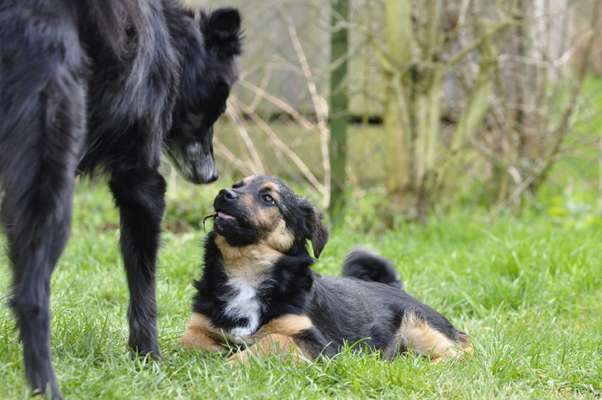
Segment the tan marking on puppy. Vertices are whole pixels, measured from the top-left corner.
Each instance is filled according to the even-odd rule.
[[[255,195],[251,194],[245,194],[240,197],[240,202],[248,211],[256,226],[265,230],[272,230],[278,223],[281,218],[279,210],[275,207],[261,207]],[[280,201],[279,187],[275,182],[269,181],[263,184],[260,191],[269,191],[269,193],[276,201]],[[252,179],[248,180],[245,178],[244,182],[248,183],[252,181]]]
[[[294,361],[309,360],[305,356],[301,348],[295,343],[294,339],[289,336],[277,334],[270,334],[261,339],[252,346],[245,350],[237,353],[228,358],[228,363],[232,365],[235,364],[242,364],[247,363],[252,356],[263,358],[272,355],[286,355],[292,357]]]
[[[462,333],[461,332],[458,344],[463,352],[468,353],[473,353],[474,349],[471,342],[470,343],[470,339],[466,334]]]
[[[240,197],[240,201],[244,207],[245,208],[253,215],[253,212],[257,209],[257,205],[255,197],[251,194],[247,193],[245,194],[241,194]]]
[[[295,238],[293,233],[287,229],[286,224],[282,217],[279,210],[275,207],[268,208],[257,206],[253,212],[255,216],[258,226],[269,232],[265,241],[269,246],[281,252],[286,253],[291,247]],[[268,190],[277,202],[281,199],[278,191],[278,187],[276,183],[270,181],[264,184],[261,190]]]
[[[281,220],[282,222],[282,217],[279,210],[275,207],[270,207],[268,208],[255,205],[251,212],[255,220],[256,225],[260,228],[262,228],[266,231],[270,231],[274,229]]]
[[[251,175],[242,179],[242,183],[245,185],[249,184],[251,182],[258,177],[256,176],[258,175]]]
[[[266,244],[272,248],[280,252],[284,253],[288,252],[291,248],[294,242],[295,237],[293,233],[286,227],[286,222],[281,218],[275,229],[270,233],[266,239]]]
[[[290,336],[294,336],[300,332],[312,328],[313,324],[309,317],[302,315],[287,314],[283,316],[273,320],[261,327],[256,334],[257,337],[262,337],[266,335],[275,334]]]
[[[269,190],[271,195],[272,195],[278,200],[280,199],[279,192],[279,188],[278,184],[272,181],[267,181],[267,182],[263,184],[260,190]]]
[[[403,318],[401,325],[396,335],[396,341],[399,347],[402,345],[409,350],[413,350],[420,355],[429,356],[435,361],[439,361],[458,357],[465,351],[460,343],[457,343],[450,339],[442,333],[432,327],[425,321],[419,318],[413,313],[406,313]]]
[[[181,339],[182,346],[189,349],[195,349],[213,352],[219,352],[225,350],[222,346],[215,338],[216,334],[216,330],[206,316],[198,313],[193,313],[190,318],[185,332]]]
[[[245,246],[237,247],[229,245],[223,236],[217,234],[215,242],[222,255],[225,272],[232,278],[242,278],[249,282],[260,283],[267,272],[283,254],[269,245],[262,243]]]

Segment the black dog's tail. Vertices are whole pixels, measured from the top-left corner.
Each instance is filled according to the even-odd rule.
[[[367,281],[379,282],[385,284],[402,289],[403,285],[392,263],[383,257],[365,249],[358,248],[351,251],[347,256],[344,262],[342,270],[342,276],[355,278]]]

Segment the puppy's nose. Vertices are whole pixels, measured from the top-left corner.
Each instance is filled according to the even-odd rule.
[[[237,199],[238,197],[237,193],[232,190],[228,189],[222,189],[219,193],[219,197],[223,198],[226,201],[232,201]]]

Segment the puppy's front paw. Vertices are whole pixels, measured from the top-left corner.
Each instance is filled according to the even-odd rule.
[[[188,349],[192,349],[205,351],[212,352],[219,352],[225,349],[211,337],[202,329],[198,328],[188,328],[182,337],[181,342],[182,346]]]
[[[226,364],[230,366],[234,366],[243,365],[247,364],[250,358],[250,353],[246,350],[238,352],[237,352],[227,358]]]

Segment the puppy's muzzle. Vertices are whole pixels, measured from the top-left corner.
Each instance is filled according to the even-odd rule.
[[[237,200],[239,196],[236,192],[230,189],[222,189],[218,194],[216,200],[221,201],[225,203],[231,203]]]
[[[215,198],[214,203],[214,208],[217,213],[224,213],[229,214],[233,216],[239,216],[246,211],[239,205],[240,194],[235,191],[231,189],[222,189]]]

